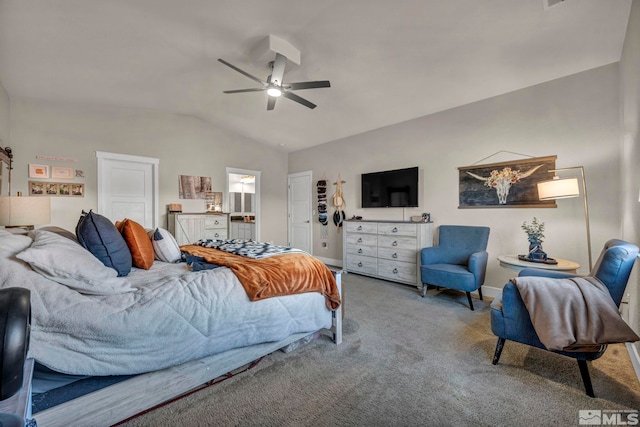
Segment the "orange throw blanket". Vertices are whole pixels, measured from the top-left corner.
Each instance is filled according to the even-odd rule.
[[[206,262],[223,266],[230,268],[238,278],[250,299],[254,301],[272,297],[311,292],[318,292],[325,296],[327,307],[334,312],[339,307],[341,302],[335,279],[330,270],[319,260],[305,253],[294,253],[275,255],[267,258],[255,259],[240,256],[216,249],[195,245],[184,245],[179,248],[188,254],[204,258]]]

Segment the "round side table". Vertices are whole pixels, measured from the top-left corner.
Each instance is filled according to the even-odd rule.
[[[580,264],[567,260],[555,258],[558,264],[549,264],[519,260],[518,255],[501,255],[497,257],[502,267],[516,271],[520,271],[526,268],[532,268],[556,271],[561,271],[573,273],[577,273],[578,268],[580,268]]]

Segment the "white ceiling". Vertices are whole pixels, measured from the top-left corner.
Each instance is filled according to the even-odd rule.
[[[618,61],[620,57],[632,0],[567,0],[547,9],[541,0],[43,0],[0,0],[0,79],[10,96],[163,110],[193,115],[263,143],[292,151],[415,118]],[[266,93],[222,94],[223,90],[256,87],[256,83],[216,61],[220,57],[265,80],[269,72],[267,64],[252,51],[269,33],[284,39],[301,51],[301,65],[289,68],[283,81],[331,80],[331,88],[295,92],[319,106],[312,110],[286,99],[279,99],[274,111],[266,111]]]

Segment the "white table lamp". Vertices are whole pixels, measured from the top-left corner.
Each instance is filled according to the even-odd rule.
[[[50,197],[31,197],[9,196],[0,196],[0,225],[9,228],[22,228],[28,230],[32,230],[35,225],[48,224],[51,222],[50,215]]]

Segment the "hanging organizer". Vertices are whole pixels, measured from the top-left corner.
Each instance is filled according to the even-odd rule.
[[[342,180],[340,174],[338,174],[338,180],[332,184],[336,185],[336,191],[332,198],[333,203],[335,210],[333,217],[333,221],[337,228],[342,227],[345,216],[344,208],[346,204],[344,200],[342,189],[342,184],[347,182]]]
[[[324,226],[328,225],[327,208],[327,180],[325,175],[323,173],[323,178],[317,181],[316,188],[317,192],[318,206],[318,219],[320,223]]]

